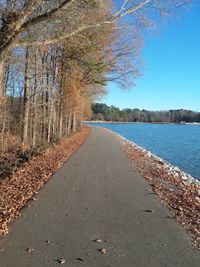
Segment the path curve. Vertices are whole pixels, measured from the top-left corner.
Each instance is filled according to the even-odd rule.
[[[179,267],[200,267],[200,253],[192,244],[190,239],[180,224],[175,221],[164,206],[151,191],[149,186],[136,170],[126,156],[120,149],[120,145],[110,133],[100,127],[93,127],[91,135],[78,151],[74,154],[40,191],[37,196],[37,200],[29,203],[30,207],[23,210],[23,216],[12,224],[10,232],[0,243],[0,267],[22,267],[59,266],[58,259],[63,257],[66,261],[63,266],[129,267]],[[107,253],[103,254],[97,249],[107,248]],[[32,252],[27,252],[26,248],[33,248]],[[95,238],[104,242],[94,242]],[[156,212],[145,212],[145,210],[153,210]]]

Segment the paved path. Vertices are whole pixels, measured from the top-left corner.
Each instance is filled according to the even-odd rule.
[[[126,267],[130,266],[141,267],[145,266],[150,267],[164,266],[177,267],[193,267],[200,266],[200,252],[193,247],[191,241],[181,226],[173,219],[166,218],[170,214],[151,191],[149,186],[137,172],[120,149],[119,143],[104,130],[99,128],[93,128],[91,136],[81,148],[52,178],[38,194],[38,200],[30,203],[32,207],[24,209],[22,217],[14,222],[8,235],[1,241],[1,245],[4,249],[0,254],[0,267],[22,267],[59,266],[57,259],[63,257],[67,260],[63,266],[71,266]],[[98,250],[102,248],[108,248],[108,252],[102,255]],[[107,242],[99,243],[93,242],[97,237]],[[35,250],[31,253],[24,251],[28,246]],[[152,209],[156,211],[152,213],[145,212],[144,209]],[[48,239],[50,243],[44,242]]]

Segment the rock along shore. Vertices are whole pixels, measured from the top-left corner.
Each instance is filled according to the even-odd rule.
[[[122,149],[127,155],[134,165],[145,179],[146,179],[153,189],[153,190],[174,214],[176,218],[184,227],[192,238],[196,247],[200,248],[200,181],[194,178],[190,175],[181,170],[177,167],[170,164],[154,154],[138,145],[137,144],[110,130],[106,129],[108,131],[119,141]]]

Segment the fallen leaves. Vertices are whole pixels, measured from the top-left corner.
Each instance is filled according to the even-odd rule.
[[[142,150],[136,145],[128,142],[122,139],[118,136],[112,133],[116,138],[120,142],[122,150],[126,153],[128,157],[134,164],[141,174],[148,182],[152,189],[153,193],[157,194],[161,201],[165,203],[172,212],[175,217],[183,226],[188,232],[193,239],[196,246],[200,248],[200,190],[200,186],[195,183],[191,182],[192,183],[187,182],[184,177],[176,168],[172,168],[149,153]],[[145,212],[154,212],[154,210],[146,209]],[[170,218],[173,218],[173,216],[166,216]]]
[[[84,259],[82,258],[76,258],[76,260],[83,262],[84,262]]]
[[[154,213],[156,211],[152,209],[145,209],[144,211],[148,213]]]
[[[0,224],[0,235],[4,235],[8,233],[8,226],[14,219],[20,215],[19,211],[24,207],[29,200],[35,201],[37,200],[35,196],[39,190],[65,161],[72,156],[75,151],[80,147],[90,134],[90,127],[84,126],[81,132],[79,132],[66,139],[62,142],[48,149],[45,153],[34,158],[28,163],[26,163],[23,167],[19,168],[16,172],[0,181]]]
[[[59,258],[58,261],[60,264],[64,264],[66,262],[65,258]]]
[[[110,248],[99,248],[98,251],[102,254],[106,254]],[[106,240],[98,238],[96,239],[94,239],[93,242],[101,244],[99,243],[106,243]]]
[[[97,251],[101,254],[107,254],[108,252],[112,247],[106,247],[108,248],[103,247],[101,248],[97,248]],[[56,259],[56,261],[60,264],[64,264],[66,263],[66,259],[63,255],[62,257]],[[101,244],[99,243],[104,243],[108,242],[104,239],[97,238],[97,239],[92,240],[92,242],[98,243]],[[30,253],[30,254],[34,252],[34,249],[32,247],[28,247],[24,250],[29,253]],[[84,257],[76,257],[78,258],[74,258],[74,260],[81,262],[85,262],[85,261]],[[45,242],[48,246],[51,243],[50,240],[47,239],[42,242]],[[88,252],[85,252],[84,254],[89,257],[92,255]],[[55,244],[61,245],[63,248],[63,245],[59,243],[52,242],[52,245]],[[2,251],[4,250],[0,248],[0,251]],[[50,260],[47,261],[50,262]],[[55,259],[54,260],[55,262]]]
[[[98,243],[102,243],[104,241],[100,239],[95,239],[94,242]]]
[[[108,249],[106,248],[102,248],[97,250],[102,254],[106,254],[108,251]]]
[[[33,253],[34,249],[30,247],[26,248],[25,251],[27,251],[29,253]]]

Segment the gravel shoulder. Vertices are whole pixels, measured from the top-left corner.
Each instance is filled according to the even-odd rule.
[[[9,234],[0,241],[0,257],[1,267],[22,267],[59,266],[59,259],[63,259],[63,266],[97,266],[101,267],[116,266],[154,266],[199,267],[200,253],[192,244],[191,240],[183,228],[172,216],[152,191],[150,187],[133,166],[121,150],[119,142],[105,130],[94,126],[88,139],[74,155],[60,168],[37,194],[37,200],[29,202],[30,207],[23,210],[22,217],[14,221]]]

